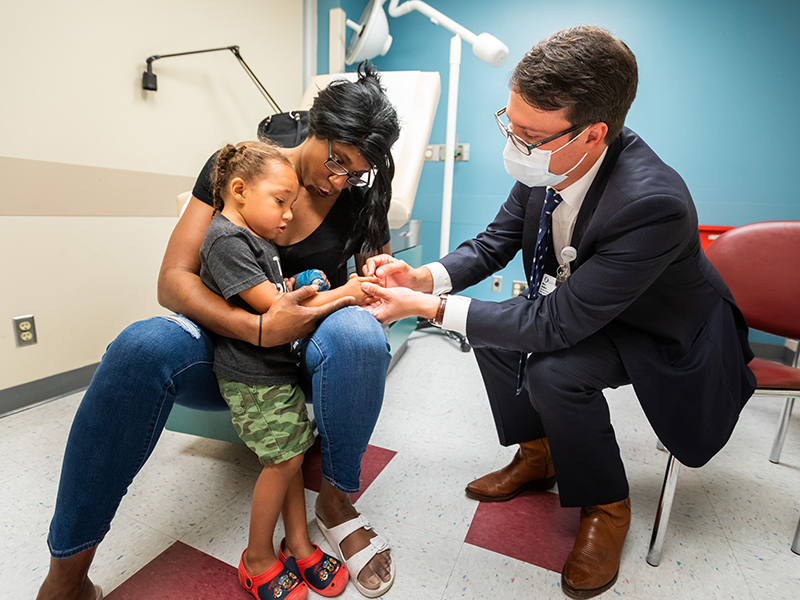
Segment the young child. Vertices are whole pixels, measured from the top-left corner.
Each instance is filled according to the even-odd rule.
[[[264,349],[235,339],[215,336],[214,368],[222,394],[231,409],[233,423],[242,440],[256,453],[264,466],[254,489],[248,544],[239,564],[239,582],[259,600],[303,600],[309,587],[320,595],[333,596],[343,592],[349,576],[341,562],[323,552],[309,540],[301,468],[304,453],[314,442],[302,392],[297,384],[299,355],[292,344]],[[216,214],[207,230],[201,249],[201,279],[212,291],[254,313],[265,314],[280,293],[287,292],[276,247],[272,242],[292,218],[291,207],[298,195],[299,183],[291,164],[276,146],[259,142],[243,142],[235,146],[228,144],[220,151],[212,181]],[[353,278],[345,285],[310,298],[310,303],[327,302],[342,296],[353,296],[362,305],[366,299],[360,284],[369,278]],[[279,513],[283,513],[286,535],[276,556],[272,538]]]

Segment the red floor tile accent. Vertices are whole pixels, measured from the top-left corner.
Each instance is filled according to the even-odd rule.
[[[246,600],[252,597],[238,584],[237,569],[210,556],[180,542],[176,542],[112,592],[106,595],[107,600],[183,600],[196,598],[206,600]],[[363,457],[359,493],[350,495],[354,503],[392,459],[397,452],[369,445]],[[318,492],[321,484],[319,439],[307,453],[303,466],[305,487]]]
[[[180,542],[176,542],[113,591],[105,595],[106,600],[184,600],[192,598],[207,600],[246,600],[253,597],[239,585],[236,568]]]
[[[391,460],[397,452],[374,446],[368,445],[361,462],[360,488],[358,493],[350,494],[352,502],[356,502]],[[305,488],[316,492],[320,492],[322,479],[321,470],[320,438],[318,438],[313,446],[306,453],[302,468]]]
[[[508,502],[487,503],[481,502],[474,517],[465,541],[473,545],[553,571],[560,573],[577,535],[579,527],[580,508],[561,508],[557,494],[539,492],[523,494]]]

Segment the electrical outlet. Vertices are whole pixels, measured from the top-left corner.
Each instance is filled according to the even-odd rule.
[[[24,316],[16,317],[12,319],[16,344],[17,347],[29,346],[37,343],[34,315],[26,315]]]
[[[502,288],[502,275],[494,275],[492,278],[492,292],[501,292]]]
[[[512,297],[515,297],[521,294],[527,287],[527,281],[514,280],[512,284]]]
[[[446,161],[446,144],[432,144],[427,146],[424,155],[424,161]],[[470,147],[470,143],[456,144],[455,156],[454,161],[458,162],[461,161],[469,161]]]

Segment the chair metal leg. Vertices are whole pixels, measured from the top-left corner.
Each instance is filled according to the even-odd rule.
[[[795,398],[791,397],[786,400],[780,420],[776,437],[774,441],[769,460],[773,463],[778,464],[782,448],[788,429],[791,415]]]
[[[666,471],[658,506],[648,553],[646,560],[652,566],[656,567],[659,565],[670,514],[679,473],[680,464],[671,453],[668,458]]]
[[[791,548],[794,553],[800,555],[800,522],[799,520],[798,525]]]

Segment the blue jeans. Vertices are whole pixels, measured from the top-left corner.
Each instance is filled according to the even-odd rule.
[[[63,559],[101,543],[127,489],[154,449],[174,403],[202,410],[227,410],[212,369],[214,346],[208,335],[190,321],[180,316],[153,318],[130,325],[109,345],[75,416],[66,447],[54,516],[50,525],[48,542],[52,556]],[[344,492],[358,492],[361,460],[380,412],[390,355],[385,335],[379,323],[364,309],[347,307],[326,318],[313,335],[302,342],[301,386],[313,405],[321,439],[323,476],[336,488]]]

